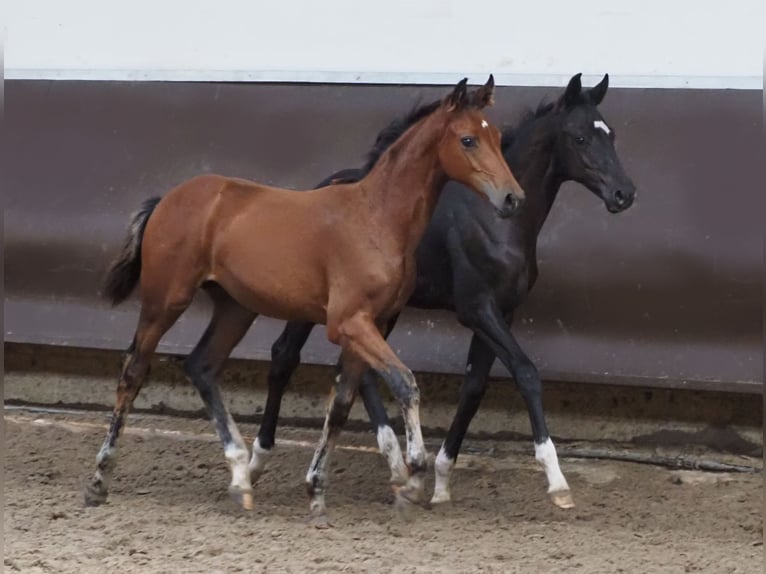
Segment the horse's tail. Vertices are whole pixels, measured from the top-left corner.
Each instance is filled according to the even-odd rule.
[[[147,221],[159,203],[161,198],[156,197],[144,201],[138,211],[133,214],[121,252],[109,267],[104,284],[104,296],[111,300],[113,306],[120,304],[130,295],[139,281],[141,270],[141,251],[143,237]]]

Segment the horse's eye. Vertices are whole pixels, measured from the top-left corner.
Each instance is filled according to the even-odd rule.
[[[580,145],[585,143],[585,138],[582,136],[578,136],[575,138],[575,142]]]
[[[472,148],[476,146],[476,141],[474,137],[468,136],[463,136],[460,141],[464,148]]]

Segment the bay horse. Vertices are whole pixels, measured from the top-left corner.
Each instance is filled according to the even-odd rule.
[[[186,375],[198,391],[215,426],[231,471],[230,493],[245,509],[253,506],[248,450],[222,399],[216,379],[230,353],[258,315],[326,324],[328,340],[342,347],[344,364],[307,479],[312,515],[319,526],[326,521],[324,498],[327,458],[345,421],[363,371],[371,368],[384,379],[399,402],[406,425],[409,477],[394,490],[401,501],[421,502],[426,459],[419,419],[419,392],[413,375],[390,348],[380,332],[406,302],[414,286],[415,251],[446,180],[458,180],[489,202],[500,217],[509,217],[522,201],[524,193],[501,156],[499,130],[488,123],[481,109],[493,102],[494,82],[491,75],[485,85],[468,94],[465,78],[444,98],[410,116],[407,128],[390,146],[372,169],[359,180],[300,193],[218,175],[203,175],[182,183],[163,198],[148,199],[131,221],[124,247],[107,274],[105,293],[115,305],[126,299],[140,281],[141,307],[137,330],[123,362],[111,424],[97,458],[97,468],[85,491],[86,506],[105,502],[115,463],[116,443],[128,412],[148,373],[150,358],[161,338],[187,308],[199,288],[207,292],[215,304],[209,326],[183,365]]]
[[[618,213],[630,207],[636,196],[635,186],[624,170],[614,147],[616,134],[597,109],[608,89],[608,74],[593,89],[583,90],[579,73],[572,78],[558,101],[540,106],[536,112],[528,114],[517,127],[504,130],[502,141],[503,156],[527,194],[523,207],[510,218],[502,219],[457,183],[448,183],[416,253],[417,270],[416,285],[408,304],[416,308],[455,310],[459,322],[473,331],[458,408],[435,463],[436,478],[432,504],[451,500],[449,481],[462,441],[485,393],[492,364],[497,356],[510,372],[526,403],[531,424],[536,458],[545,470],[551,501],[562,509],[575,506],[567,482],[559,467],[558,458],[545,421],[542,403],[542,387],[539,373],[510,330],[515,310],[522,304],[537,280],[537,238],[563,183],[570,180],[582,184],[601,199],[610,213]],[[255,480],[263,471],[274,440],[282,396],[300,359],[300,351],[314,326],[309,322],[289,322],[272,348],[272,362],[268,380],[268,397],[259,432],[254,444],[251,468]],[[400,448],[379,395],[374,374],[365,373],[360,389],[367,411],[376,429],[379,448],[397,477],[406,476]],[[363,169],[344,169],[322,183],[360,179],[371,166],[370,161]],[[389,334],[396,320],[395,316],[386,328]]]

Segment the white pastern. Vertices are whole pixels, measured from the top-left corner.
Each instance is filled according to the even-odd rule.
[[[231,486],[239,488],[243,491],[247,491],[251,490],[250,474],[248,468],[248,454],[247,449],[233,443],[226,446],[224,451],[225,457],[229,464],[232,474]]]
[[[101,464],[102,462],[107,461],[114,458],[116,454],[116,448],[112,447],[107,444],[103,444],[96,457],[97,464]]]
[[[568,484],[563,474],[560,469],[557,454],[554,444],[549,437],[546,441],[540,444],[535,444],[535,459],[543,466],[548,482],[548,493],[569,490]]]
[[[608,136],[611,132],[611,130],[603,120],[595,120],[593,125],[597,129],[604,131]]]
[[[403,458],[401,448],[397,438],[391,427],[387,426],[379,426],[377,433],[377,440],[380,452],[387,459],[391,472],[391,482],[404,484],[408,476],[408,471]]]
[[[250,472],[259,475],[264,471],[268,458],[271,453],[271,449],[266,449],[260,446],[259,438],[257,436],[253,443],[251,459],[250,458],[249,468]]]
[[[111,447],[107,444],[103,444],[96,457],[97,468],[94,475],[94,481],[100,481],[104,488],[108,488],[110,486],[112,477],[112,470],[115,463],[116,449],[115,447]]]
[[[447,502],[451,500],[450,485],[451,472],[454,467],[455,461],[447,456],[443,446],[442,446],[435,460],[435,480],[434,493],[431,502],[436,503]]]

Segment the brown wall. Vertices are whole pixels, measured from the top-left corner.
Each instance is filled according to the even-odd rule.
[[[609,215],[599,200],[575,184],[564,189],[540,238],[541,277],[514,330],[547,379],[762,391],[762,235],[758,221],[764,212],[763,185],[758,166],[763,157],[761,95],[760,91],[612,89],[601,109],[618,134],[618,151],[640,190],[637,205],[622,215]],[[1,185],[5,206],[5,341],[122,349],[131,337],[136,315],[135,303],[113,311],[96,298],[100,276],[121,240],[128,216],[144,197],[160,194],[187,177],[213,171],[293,188],[309,188],[333,170],[358,165],[378,130],[411,106],[419,94],[428,99],[445,94],[444,87],[316,85],[9,81],[6,86]],[[392,336],[392,343],[412,369],[438,372],[462,372],[469,336],[449,314],[410,312]],[[542,88],[500,88],[491,114],[498,124],[513,122],[524,108],[561,90]],[[182,353],[200,336],[204,317],[197,309],[167,335],[162,350]],[[236,356],[265,358],[281,323],[263,320],[236,351]],[[336,354],[319,328],[303,357],[310,362],[332,363]]]

